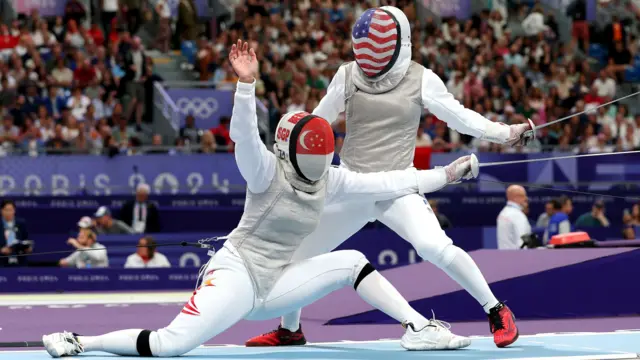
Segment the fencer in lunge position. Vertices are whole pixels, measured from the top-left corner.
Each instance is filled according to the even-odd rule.
[[[340,67],[329,85],[327,93],[313,113],[333,123],[343,111],[346,117],[346,135],[340,155],[341,167],[361,173],[406,169],[413,166],[417,130],[423,109],[427,109],[454,130],[495,143],[513,145],[526,144],[531,138],[533,123],[509,125],[493,122],[463,106],[449,93],[441,79],[430,70],[411,60],[411,31],[408,19],[400,9],[390,6],[366,10],[355,23],[352,33],[352,45],[355,61],[346,63]],[[469,255],[454,244],[441,228],[427,201],[420,194],[411,194],[392,200],[380,201],[372,198],[365,206],[359,202],[347,202],[326,206],[317,229],[303,245],[309,247],[300,251],[306,256],[314,256],[334,249],[369,222],[377,219],[413,245],[419,255],[443,270],[479,302],[487,314],[496,345],[503,348],[517,340],[518,332],[512,312],[494,296],[478,267]],[[300,326],[300,310],[283,317],[277,330],[250,339],[246,344],[252,346],[302,345],[306,342]]]
[[[230,52],[230,61],[239,78],[235,98],[230,133],[234,142],[237,165],[248,186],[244,213],[237,228],[231,232],[223,246],[204,267],[201,284],[176,318],[165,328],[154,331],[139,329],[122,330],[99,336],[83,336],[67,332],[42,336],[48,354],[57,357],[91,351],[100,351],[129,356],[179,356],[197,347],[242,319],[257,320],[273,318],[307,305],[342,287],[352,286],[365,301],[402,323],[406,330],[400,343],[408,350],[453,349],[469,346],[470,339],[452,334],[440,321],[426,319],[414,310],[389,282],[379,274],[360,252],[349,250],[334,252],[299,261],[292,261],[319,221],[325,204],[350,199],[354,201],[385,200],[408,194],[435,191],[450,183],[478,176],[478,164],[475,156],[465,156],[442,169],[419,171],[412,169],[366,174],[361,174],[330,166],[334,149],[334,135],[329,123],[322,118],[302,112],[286,114],[280,121],[276,134],[275,155],[267,150],[258,135],[254,76],[258,70],[254,50],[239,42]]]

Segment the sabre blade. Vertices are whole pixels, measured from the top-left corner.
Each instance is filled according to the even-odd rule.
[[[538,130],[566,120],[572,118],[572,117],[581,115],[585,113],[595,111],[601,108],[615,103],[620,101],[640,94],[640,90],[636,92],[600,105],[599,105],[594,108],[586,110],[552,121],[542,125],[536,126],[534,130]]]
[[[634,150],[630,151],[619,152],[609,153],[585,154],[577,155],[573,155],[553,157],[546,158],[530,159],[522,160],[506,161],[498,162],[480,163],[478,167],[487,167],[518,164],[557,160],[569,159],[589,157],[605,156],[620,155],[633,154],[640,153],[640,150]]]

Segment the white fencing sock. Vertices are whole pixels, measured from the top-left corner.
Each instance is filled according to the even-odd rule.
[[[396,320],[401,323],[405,321],[412,322],[416,329],[421,329],[428,325],[429,321],[410,306],[406,300],[389,281],[373,268],[372,264],[367,264],[362,270],[354,286],[359,296],[369,304],[382,311]]]
[[[491,291],[487,282],[474,260],[463,250],[454,245],[450,245],[445,248],[441,257],[442,263],[437,265],[476,299],[483,307],[486,313],[489,314],[489,310],[498,304],[499,302]]]
[[[102,351],[118,355],[131,356],[138,356],[139,354],[137,348],[137,340],[143,329],[127,329],[113,332],[98,336],[78,336],[78,340],[83,345],[85,352],[94,351]]]
[[[281,327],[290,331],[293,332],[297,331],[300,327],[301,308],[295,311],[287,314],[281,317]]]

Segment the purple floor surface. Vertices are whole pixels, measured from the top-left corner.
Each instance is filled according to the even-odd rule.
[[[95,335],[111,331],[128,328],[141,328],[156,329],[166,326],[181,309],[181,304],[155,305],[132,304],[124,307],[119,306],[89,305],[81,307],[52,308],[45,306],[34,306],[30,308],[18,308],[0,307],[0,316],[2,320],[2,330],[0,330],[0,342],[23,341],[32,341],[39,340],[42,334],[65,330],[88,335]],[[404,330],[398,325],[359,325],[323,326],[324,321],[305,318],[303,313],[303,328],[310,342],[322,342],[348,340],[373,340],[385,338],[399,338]],[[563,332],[592,331],[603,332],[624,329],[640,329],[640,317],[613,318],[570,320],[549,320],[519,321],[521,335],[549,332]],[[278,324],[278,320],[273,320],[256,322],[242,321],[210,341],[209,344],[242,344],[248,337],[271,330]],[[452,323],[453,332],[463,335],[489,335],[488,323],[484,322]]]

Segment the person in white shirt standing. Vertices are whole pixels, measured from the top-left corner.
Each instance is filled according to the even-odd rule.
[[[155,9],[158,15],[158,32],[157,36],[155,40],[155,48],[164,53],[169,52],[169,43],[171,36],[171,10],[169,4],[169,0],[158,0],[156,4]]]
[[[172,266],[166,256],[156,251],[157,244],[153,238],[149,236],[145,236],[139,240],[137,252],[128,256],[124,268],[168,268]]]
[[[113,19],[116,18],[119,7],[118,0],[101,0],[102,7],[101,20],[102,21],[103,29],[105,33],[105,38],[108,44],[109,40],[109,36],[111,32]]]
[[[497,237],[498,249],[520,249],[523,243],[522,236],[531,233],[531,227],[528,219],[523,210],[528,204],[528,199],[526,191],[522,186],[516,185],[511,185],[506,190],[507,203],[500,213],[497,219]]]

